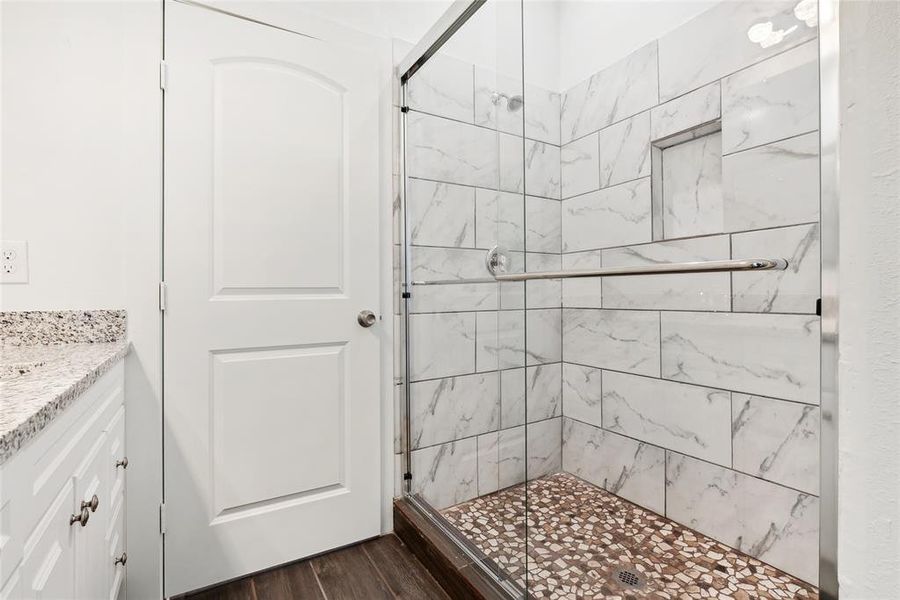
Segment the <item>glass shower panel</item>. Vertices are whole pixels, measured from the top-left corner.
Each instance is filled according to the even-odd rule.
[[[526,378],[525,286],[521,283],[496,283],[485,263],[488,251],[497,248],[508,272],[522,271],[526,265],[525,131],[522,70],[522,16],[521,1],[488,1],[408,80],[405,86],[405,197],[406,231],[405,254],[409,264],[408,341],[409,492],[514,596],[524,592],[525,498],[506,498],[499,491],[524,482],[526,471],[525,392]]]
[[[816,4],[813,0],[708,2],[557,2],[558,40],[535,27],[548,3],[525,3],[525,267],[526,271],[647,266],[672,263],[768,258],[786,258],[787,270],[656,275],[526,282],[526,468],[528,592],[534,598],[652,597],[657,598],[814,598],[818,596],[819,366],[819,102]],[[558,128],[544,138],[528,125],[538,113],[557,110]],[[540,73],[546,55],[556,51],[556,73]],[[556,75],[555,86],[545,93],[537,84]]]

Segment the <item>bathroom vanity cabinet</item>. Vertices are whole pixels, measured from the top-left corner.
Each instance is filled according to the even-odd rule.
[[[121,360],[88,388],[0,467],[0,599],[116,599],[125,597],[126,552],[125,511],[125,478],[128,465],[125,450],[124,364]]]

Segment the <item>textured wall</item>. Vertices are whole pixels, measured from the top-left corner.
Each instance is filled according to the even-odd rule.
[[[887,600],[897,598],[900,587],[900,341],[900,236],[900,28],[900,3],[893,1],[842,2],[840,16],[842,129],[840,151],[840,364],[839,574],[842,600]]]

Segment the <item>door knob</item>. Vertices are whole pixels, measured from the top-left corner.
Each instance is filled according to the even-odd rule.
[[[128,465],[128,459],[129,458],[125,457],[124,458],[115,462],[115,468],[123,467],[121,468],[126,469],[127,469]]]
[[[121,556],[115,559],[114,564],[116,566],[120,564],[124,566],[127,562],[127,553],[123,552]]]
[[[359,313],[357,318],[359,325],[366,328],[370,327],[377,322],[377,317],[372,311],[368,310],[364,310]]]

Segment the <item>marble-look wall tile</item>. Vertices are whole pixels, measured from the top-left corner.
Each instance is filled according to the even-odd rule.
[[[418,178],[489,188],[496,188],[498,184],[498,165],[497,134],[487,129],[414,111],[407,113],[407,148],[406,163],[408,176]]]
[[[515,135],[521,136],[523,129],[523,116],[521,111],[509,111],[507,98],[498,98],[495,104],[494,94],[498,93],[511,97],[522,94],[522,81],[521,76],[514,76],[498,73],[493,69],[475,65],[475,87],[474,94],[475,124]]]
[[[793,0],[749,0],[741,2],[722,2],[659,39],[659,94],[662,102],[685,93],[815,37],[817,30],[796,17],[793,12],[797,3]],[[750,40],[747,33],[752,25],[772,22],[774,39],[783,31],[782,41],[768,40],[762,44]]]
[[[726,466],[731,466],[731,394],[726,391],[607,371],[602,374],[603,428],[659,446]]]
[[[524,108],[525,134],[527,138],[544,142],[555,145],[560,145],[560,94],[535,85],[526,83],[525,90],[525,104]],[[512,113],[520,118],[519,113]]]
[[[772,481],[815,495],[819,495],[819,437],[820,411],[818,407],[790,402],[735,393],[733,397],[733,422],[734,468],[751,475]]]
[[[561,203],[555,200],[527,195],[525,200],[526,248],[527,252],[559,253],[561,248]]]
[[[526,311],[526,365],[533,365],[560,362],[562,358],[561,337],[561,309],[537,309]]]
[[[494,431],[477,436],[477,487],[479,497],[499,490],[499,432]]]
[[[485,266],[484,251],[473,249],[430,247],[419,247],[410,248],[410,267],[413,281],[457,280],[475,278],[484,278],[489,276]]]
[[[528,309],[539,308],[561,308],[561,294],[562,282],[556,278],[546,280],[533,280],[525,282],[526,290],[526,305]],[[562,262],[560,254],[540,254],[528,252],[526,256],[526,272],[557,271],[561,269]]]
[[[562,457],[561,418],[558,417],[527,424],[527,431],[526,447],[527,455],[527,467],[526,476],[529,480],[562,471]]]
[[[655,512],[663,514],[665,505],[665,450],[568,418],[564,418],[563,429],[563,470],[573,474],[608,491]]]
[[[565,143],[650,108],[658,103],[657,66],[657,43],[654,41],[566,91],[563,97],[561,109],[561,143]]]
[[[562,393],[563,415],[576,420],[599,427],[602,425],[602,373],[600,369],[568,363],[563,363],[562,376]]]
[[[593,133],[563,146],[561,150],[560,160],[561,164],[561,195],[563,199],[600,189],[599,149],[598,134]]]
[[[820,271],[819,228],[817,224],[772,229],[732,235],[732,254],[734,259],[768,257],[786,258],[789,264],[786,270],[733,274],[733,307],[734,311],[760,312],[815,313],[816,301],[820,294]]]
[[[410,300],[410,313],[445,312],[480,311],[497,310],[499,301],[498,284],[494,283],[478,283],[476,284],[460,284],[417,286],[413,288]]]
[[[519,368],[500,371],[501,385],[501,428],[505,429],[524,424],[526,420],[526,393],[527,385],[525,368]]]
[[[526,369],[526,391],[527,419],[529,423],[561,416],[562,380],[562,363],[552,363],[543,365],[531,366]]]
[[[602,282],[600,278],[582,278],[580,279],[567,279],[562,281],[562,303],[563,307],[588,308],[601,308],[602,296],[601,292]],[[579,270],[596,269],[601,266],[601,251],[597,250],[587,251],[562,255],[562,269],[567,270]]]
[[[662,346],[662,377],[669,379],[814,404],[819,403],[819,360],[820,326],[819,317],[802,315],[771,315],[708,313],[664,313],[661,322]]]
[[[413,477],[411,488],[413,493],[419,494],[434,508],[440,510],[478,496],[477,481],[477,444],[475,436],[461,440],[410,452],[410,469]]]
[[[603,308],[730,311],[731,284],[728,273],[707,273],[703,274],[682,274],[603,278]],[[649,266],[668,263],[722,260],[730,259],[729,236],[717,236],[671,241],[602,250],[602,262],[605,267],[630,266]]]
[[[461,121],[472,123],[474,115],[473,92],[473,64],[439,53],[432,56],[416,73],[409,81],[407,87],[407,104],[415,110]]]
[[[525,311],[492,311],[477,313],[477,339],[476,350],[477,356],[476,367],[478,371],[490,371],[524,366],[525,354]]]
[[[502,489],[525,481],[526,473],[526,452],[525,425],[499,431],[499,488]]]
[[[525,191],[528,195],[560,200],[560,147],[553,145],[531,140],[525,140]]]
[[[725,156],[722,162],[726,231],[740,231],[813,222],[819,219],[819,172],[818,133],[813,133]]]
[[[412,244],[431,246],[456,247],[475,247],[475,188],[423,180],[409,179],[407,183],[406,192],[411,239]]]
[[[500,379],[496,372],[411,383],[410,388],[410,407],[411,447],[419,448],[464,438],[498,429],[500,425]]]
[[[723,153],[730,153],[817,130],[819,117],[818,46],[814,40],[723,79],[722,97],[723,107],[722,131],[723,135]]]
[[[609,369],[659,377],[660,369],[659,313],[647,311],[597,310],[591,309],[563,309],[563,357],[565,361]]]
[[[599,152],[600,186],[602,188],[648,176],[651,170],[650,149],[650,113],[648,111],[599,131],[598,138]]]
[[[500,297],[500,305],[502,310],[520,310],[525,308],[525,282],[507,282],[499,283]],[[514,258],[514,266],[517,265]]]
[[[499,183],[499,189],[503,191],[521,194],[525,191],[526,174],[525,170],[524,155],[526,143],[521,136],[517,136],[500,132],[498,137]]]
[[[819,555],[818,546],[818,530],[819,508],[818,498],[705,462],[669,451],[666,478],[666,516],[811,583],[817,583]]]
[[[521,194],[482,189],[478,188],[476,192],[476,246],[485,250],[497,245],[513,250],[525,250],[525,197]]]
[[[650,178],[649,177],[572,198],[562,202],[563,252],[571,252],[647,242],[652,241],[651,194]]]
[[[656,141],[678,133],[693,129],[700,125],[718,120],[721,116],[721,96],[720,83],[716,82],[655,107],[651,111],[651,139]]]
[[[697,138],[662,150],[663,224],[665,238],[673,238],[718,233],[724,231],[724,206],[722,194],[722,166],[721,133],[717,133]]]
[[[410,379],[414,381],[472,373],[475,369],[475,313],[436,313],[409,315],[409,332],[411,352],[410,361]]]

